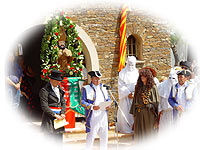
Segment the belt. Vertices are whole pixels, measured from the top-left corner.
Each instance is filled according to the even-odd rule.
[[[49,107],[53,112],[59,114],[61,111],[61,107]]]
[[[142,108],[149,108],[155,116],[157,119],[158,116],[154,108],[149,105],[154,105],[152,104],[149,103],[149,104],[136,105],[134,106],[138,109],[137,112],[140,112]]]
[[[146,105],[144,104],[140,105],[135,105],[135,107],[139,110],[137,110],[139,113],[142,108],[146,108]]]

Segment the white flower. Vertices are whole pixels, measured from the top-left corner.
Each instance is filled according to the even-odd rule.
[[[70,65],[68,65],[67,68],[70,69]]]

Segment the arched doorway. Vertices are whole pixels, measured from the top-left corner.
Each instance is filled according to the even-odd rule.
[[[40,25],[35,25],[32,27],[24,31],[20,36],[16,42],[16,43],[20,43],[22,46],[23,52],[24,64],[27,65],[31,66],[31,67],[35,73],[35,81],[33,87],[34,85],[34,94],[36,95],[37,107],[37,111],[36,113],[41,115],[41,111],[39,97],[39,92],[42,87],[47,83],[43,81],[40,76],[41,75],[41,71],[40,64],[41,66],[40,56],[41,44],[44,33],[45,28],[45,24],[38,24]],[[99,70],[99,64],[97,52],[95,47],[92,41],[85,31],[77,25],[77,30],[79,34],[80,40],[82,41],[83,53],[85,57],[87,70]]]
[[[39,24],[41,25],[36,25],[24,31],[17,42],[18,43],[22,44],[23,51],[25,60],[26,63],[31,64],[34,68],[34,69],[38,74],[41,70],[40,69],[40,53],[42,38],[44,34],[44,30],[45,26],[44,24]],[[91,39],[88,35],[82,28],[77,25],[76,28],[79,34],[80,40],[82,41],[83,53],[85,57],[86,61],[86,66],[88,70],[99,70],[99,64],[98,55],[95,47]]]
[[[77,25],[76,28],[79,34],[80,40],[81,38],[83,48],[83,52],[85,56],[86,62],[86,66],[88,70],[99,70],[99,64],[98,55],[95,47],[92,41],[85,31]]]

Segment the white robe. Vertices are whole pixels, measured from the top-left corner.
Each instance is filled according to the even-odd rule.
[[[163,131],[163,129],[171,128],[173,124],[173,110],[171,106],[170,106],[168,102],[168,98],[160,97],[159,111],[163,111],[163,112],[160,118],[159,127],[159,131]]]
[[[171,79],[166,80],[159,84],[158,89],[159,95],[160,95],[159,112],[161,111],[163,112],[160,118],[159,127],[159,131],[163,131],[161,130],[172,127],[173,123],[173,109],[170,105],[168,101],[169,95],[170,95],[171,87],[175,84],[177,83],[177,76],[175,70],[172,68],[170,72],[169,77]]]
[[[139,74],[138,71],[135,67],[136,60],[133,55],[130,57],[129,55],[128,60],[126,67],[119,73],[118,84],[119,103],[117,115],[117,130],[122,133],[131,133],[133,132],[132,127],[134,122],[133,115],[129,113],[132,103],[132,99],[129,99],[128,96],[129,94],[134,92],[135,86],[136,85]],[[132,65],[129,65],[130,64]]]
[[[131,93],[131,90],[133,93],[134,87],[136,85],[132,84],[126,85],[119,78],[118,85],[120,87],[122,87],[118,90],[120,94],[119,101],[119,106],[117,114],[117,129],[122,133],[132,133],[132,126],[134,122],[133,117],[133,115],[129,113],[132,103],[132,99],[129,99],[127,95]]]

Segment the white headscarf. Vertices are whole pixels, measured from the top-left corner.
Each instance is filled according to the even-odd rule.
[[[168,80],[166,80],[159,84],[158,89],[159,95],[164,98],[168,98],[171,90],[172,85],[176,84],[178,82],[177,77],[177,76],[176,72],[174,68],[171,68],[171,69]]]
[[[127,84],[131,84],[135,83],[136,85],[139,74],[138,70],[136,68],[136,58],[133,56],[128,56],[127,63],[125,67],[125,68],[122,69],[119,73],[119,78]]]

